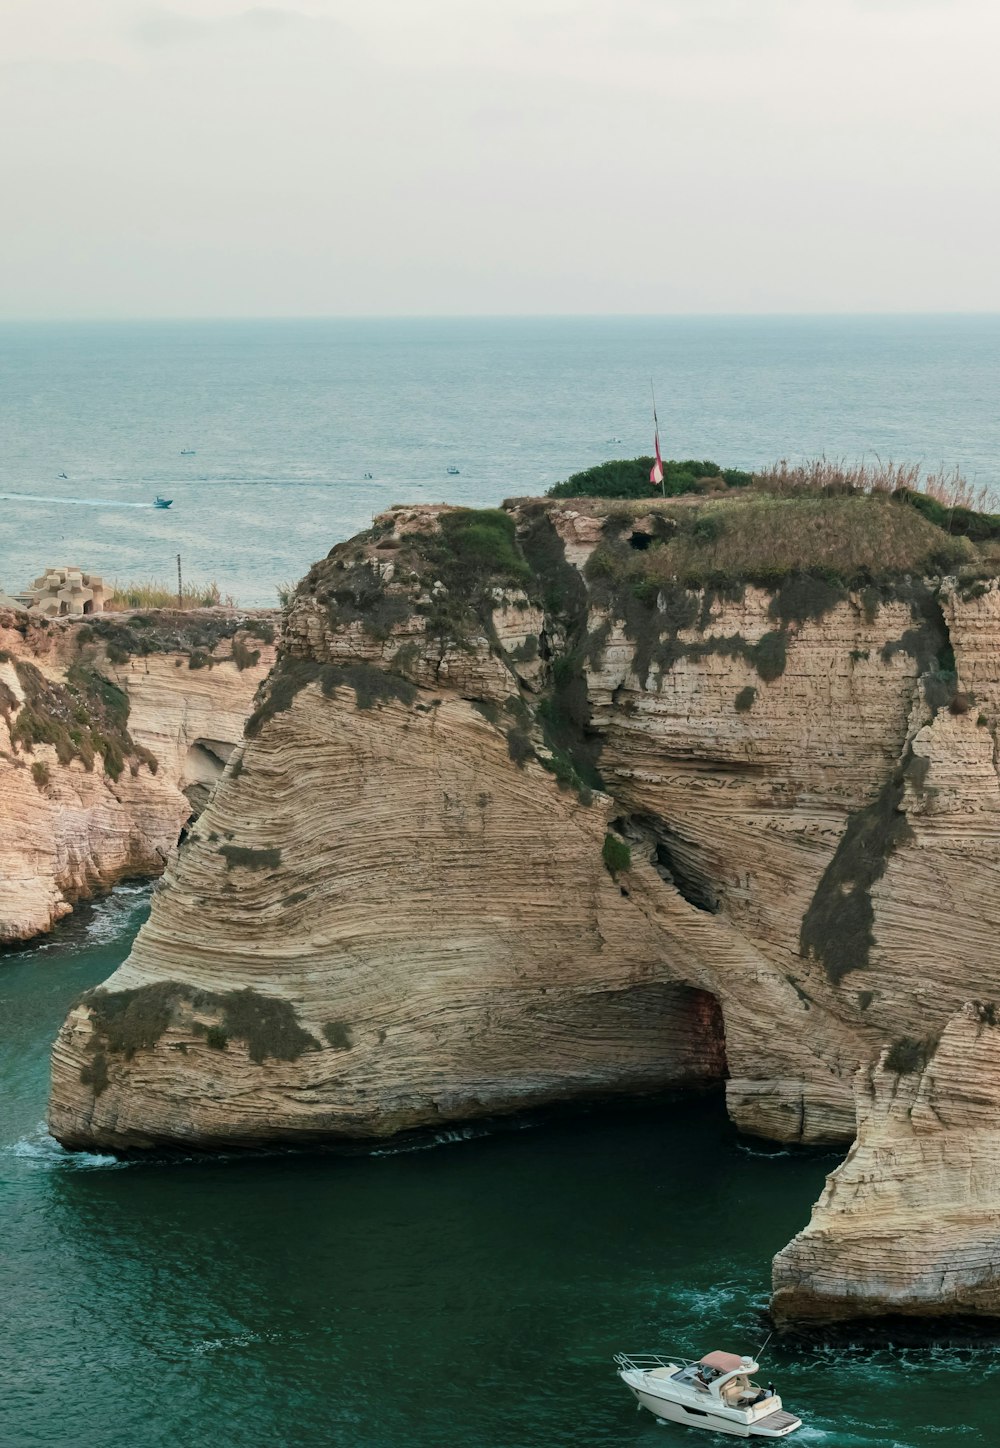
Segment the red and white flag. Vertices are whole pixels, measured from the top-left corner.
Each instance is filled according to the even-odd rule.
[[[658,432],[658,422],[654,403],[653,411],[654,415],[655,461],[654,465],[650,472],[650,482],[653,487],[661,487],[664,477]]]

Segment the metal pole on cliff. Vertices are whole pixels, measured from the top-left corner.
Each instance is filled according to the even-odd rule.
[[[181,556],[178,552],[176,556],[177,568],[177,596],[178,610],[183,610],[183,592],[182,583]]]
[[[652,377],[650,381],[653,410],[655,450],[655,462],[650,474],[650,481],[654,487],[659,484],[662,495],[665,499],[665,482],[664,473],[660,451],[660,446],[658,432],[658,423],[655,398],[655,393]]]

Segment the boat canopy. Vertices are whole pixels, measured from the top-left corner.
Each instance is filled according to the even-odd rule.
[[[726,1374],[739,1370],[749,1371],[755,1366],[751,1360],[723,1351],[714,1351],[700,1358],[700,1366],[713,1368],[724,1374]]]

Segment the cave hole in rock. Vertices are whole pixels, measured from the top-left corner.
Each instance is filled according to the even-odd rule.
[[[636,550],[644,551],[649,548],[653,540],[652,534],[643,531],[635,528],[629,536],[629,542],[631,547]]]
[[[633,984],[623,989],[597,991],[575,1001],[572,1008],[573,1040],[601,1043],[601,1053],[590,1055],[586,1066],[597,1095],[605,1096],[691,1089],[697,1092],[720,1087],[729,1077],[723,1006],[714,993],[678,979],[661,979]],[[566,1025],[565,1006],[554,1005],[560,1027]],[[573,1096],[596,1094],[574,1090]]]
[[[682,987],[687,999],[693,1040],[699,1043],[703,1052],[708,1081],[723,1083],[729,1076],[723,1011],[718,997],[711,992],[695,987]]]
[[[611,828],[621,834],[633,849],[648,851],[648,857],[662,879],[675,887],[686,901],[697,909],[713,914],[718,913],[720,906],[718,892],[711,878],[706,874],[696,845],[687,840],[660,818],[654,815],[638,814],[612,820]]]
[[[720,1001],[713,993],[698,987],[682,984],[662,986],[662,1025],[665,1054],[672,1058],[670,1071],[679,1086],[690,1085],[696,1088],[719,1086],[729,1077],[724,1017]]]
[[[235,746],[232,742],[202,738],[194,741],[188,748],[184,762],[181,787],[191,806],[191,813],[187,822],[188,826],[200,816]]]

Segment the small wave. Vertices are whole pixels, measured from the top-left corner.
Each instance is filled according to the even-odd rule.
[[[440,1146],[458,1144],[468,1141],[523,1132],[533,1130],[540,1124],[540,1119],[532,1116],[514,1117],[484,1120],[461,1127],[445,1129],[382,1147],[363,1151],[364,1155],[372,1157],[388,1156],[435,1149]]]
[[[747,1156],[769,1160],[789,1157],[794,1154],[790,1149],[782,1148],[772,1150],[758,1149],[753,1148],[743,1143],[737,1143],[737,1150]]]
[[[679,1302],[692,1312],[709,1314],[731,1309],[736,1303],[747,1300],[748,1295],[746,1283],[719,1283],[707,1288],[682,1288],[672,1287],[668,1293],[673,1302]]]
[[[253,1332],[246,1332],[228,1337],[204,1340],[194,1345],[192,1350],[200,1355],[252,1345],[261,1342],[267,1342],[280,1340],[283,1334],[276,1332],[257,1333]]]
[[[979,1378],[994,1378],[1000,1370],[1000,1352],[993,1346],[986,1352],[979,1340],[938,1343],[885,1344],[874,1349],[871,1339],[839,1340],[834,1343],[812,1343],[799,1360],[825,1372],[831,1365],[841,1366],[850,1359],[852,1373],[874,1384],[883,1382],[888,1386],[901,1368],[911,1375],[941,1371],[966,1372],[974,1362]]]
[[[42,1122],[34,1132],[18,1141],[0,1149],[0,1154],[26,1162],[44,1169],[83,1170],[124,1166],[128,1164],[115,1156],[88,1152],[68,1152],[49,1133]]]
[[[454,1144],[491,1135],[494,1129],[484,1125],[443,1130],[430,1136],[372,1150],[365,1154],[374,1157],[391,1156],[434,1149],[439,1146]]]
[[[47,953],[74,950],[81,945],[104,945],[112,943],[134,926],[133,915],[139,905],[148,900],[154,887],[151,881],[115,885],[110,894],[92,901],[85,901],[70,915],[56,925],[47,935],[33,938],[18,948],[5,948],[3,958],[15,961]]]
[[[110,895],[93,903],[83,931],[87,941],[96,944],[106,944],[117,938],[127,926],[138,902],[148,900],[153,886],[146,882],[117,885]]]

